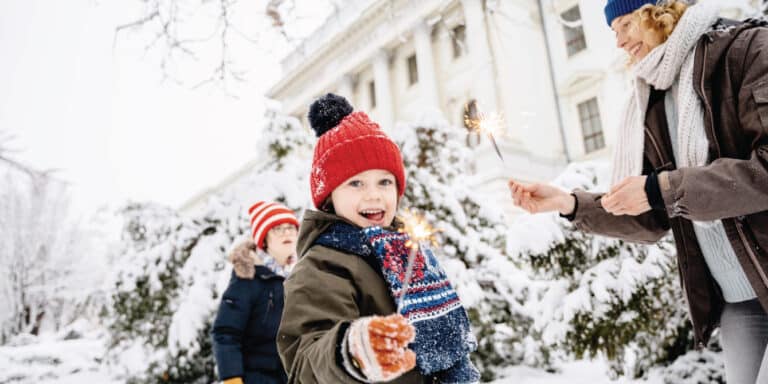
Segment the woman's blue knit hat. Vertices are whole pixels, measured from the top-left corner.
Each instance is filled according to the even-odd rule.
[[[613,20],[618,17],[628,14],[647,4],[656,4],[657,0],[608,0],[604,10],[607,22],[610,27]]]

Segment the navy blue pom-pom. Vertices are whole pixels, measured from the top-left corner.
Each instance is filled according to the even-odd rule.
[[[352,112],[353,108],[345,98],[334,94],[329,93],[314,101],[309,108],[308,119],[311,126],[315,132],[318,138],[327,131],[338,125],[341,120]]]

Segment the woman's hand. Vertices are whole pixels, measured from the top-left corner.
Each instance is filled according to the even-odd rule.
[[[545,184],[534,183],[525,185],[511,179],[508,184],[513,200],[516,205],[533,214],[538,213],[556,211],[563,215],[568,215],[572,214],[575,208],[575,198],[568,193],[558,188]]]
[[[606,211],[615,215],[627,215],[636,216],[651,210],[645,190],[645,183],[648,176],[632,176],[626,178],[613,186],[610,191],[601,198],[601,204]]]

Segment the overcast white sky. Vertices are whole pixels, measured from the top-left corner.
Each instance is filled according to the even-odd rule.
[[[118,9],[117,1],[71,0],[0,0],[0,128],[16,136],[14,146],[22,151],[13,157],[35,167],[61,169],[59,177],[71,182],[78,206],[94,207],[101,202],[115,204],[127,199],[155,201],[177,207],[202,189],[213,185],[253,157],[262,117],[263,93],[279,75],[278,57],[252,51],[255,75],[249,84],[237,90],[239,99],[235,99],[212,87],[194,90],[168,82],[162,82],[157,62],[144,58],[137,44],[120,42],[113,51],[114,26],[127,21],[125,7]]]

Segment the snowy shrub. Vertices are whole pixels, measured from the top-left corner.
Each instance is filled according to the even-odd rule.
[[[168,354],[163,361],[150,363],[145,379],[135,378],[129,379],[129,384],[137,384],[147,382],[154,383],[158,382],[176,384],[208,384],[216,381],[214,374],[215,368],[215,362],[210,335],[212,324],[210,320],[205,322],[204,326],[198,330],[195,342],[198,348],[194,349],[181,348],[174,354]],[[208,315],[211,320],[215,317],[215,312]]]
[[[659,364],[669,364],[692,347],[692,337],[677,271],[674,245],[669,238],[651,246],[633,244],[600,236],[591,235],[575,230],[571,224],[555,215],[522,216],[513,227],[530,231],[537,229],[549,234],[542,244],[519,244],[521,261],[531,267],[534,280],[547,283],[539,286],[535,299],[527,303],[534,311],[536,320],[534,328],[542,332],[543,342],[578,358],[602,356],[609,361],[612,375],[645,376],[650,368]],[[569,190],[575,188],[593,189],[605,184],[607,167],[599,163],[571,164],[554,184]]]
[[[690,351],[684,355],[679,357],[674,363],[662,369],[661,374],[664,384],[725,384],[724,369],[724,363],[720,353],[710,350],[694,351]]]
[[[198,220],[183,219],[170,209],[153,205],[133,204],[121,210],[125,218],[124,235],[124,249],[118,261],[108,325],[111,335],[110,352],[113,362],[120,362],[124,351],[139,347],[146,352],[145,367],[129,372],[122,372],[130,382],[193,382],[193,378],[208,382],[215,380],[209,341],[205,330],[210,328],[212,313],[217,303],[217,282],[223,270],[224,252],[238,233],[228,233],[226,222],[216,217],[204,217]]]
[[[314,142],[312,134],[308,129],[303,127],[299,121],[294,117],[282,115],[278,111],[279,106],[274,103],[268,103],[265,115],[265,123],[262,130],[264,136],[259,143],[259,152],[265,154],[268,161],[274,163],[271,167],[278,171],[283,169],[286,163],[290,163],[292,159],[288,157],[302,151],[311,151]]]

